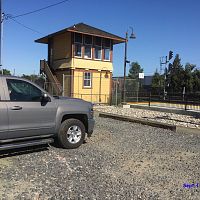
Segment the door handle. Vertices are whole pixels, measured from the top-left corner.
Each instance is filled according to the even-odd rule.
[[[22,107],[20,106],[14,106],[10,109],[13,110],[22,110]]]

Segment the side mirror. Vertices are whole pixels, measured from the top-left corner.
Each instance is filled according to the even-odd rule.
[[[43,93],[41,101],[44,102],[51,102],[51,100],[49,96],[45,93]]]

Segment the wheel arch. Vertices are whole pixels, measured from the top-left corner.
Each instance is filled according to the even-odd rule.
[[[86,134],[88,131],[88,118],[87,114],[67,114],[63,115],[63,116],[61,120],[61,125],[62,123],[62,122],[68,119],[77,119],[81,121],[84,125],[85,126]]]

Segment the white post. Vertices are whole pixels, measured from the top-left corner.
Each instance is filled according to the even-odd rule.
[[[0,0],[0,24],[1,22],[0,27],[0,65],[2,76],[3,74],[3,67],[1,67],[2,65],[2,34],[3,24],[2,9],[2,0]]]
[[[63,87],[62,96],[66,95],[65,94],[65,75],[63,73]]]

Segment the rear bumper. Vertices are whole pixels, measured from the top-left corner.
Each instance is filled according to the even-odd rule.
[[[95,121],[94,119],[88,119],[88,132],[87,130],[88,137],[91,137],[92,134],[94,129]]]

